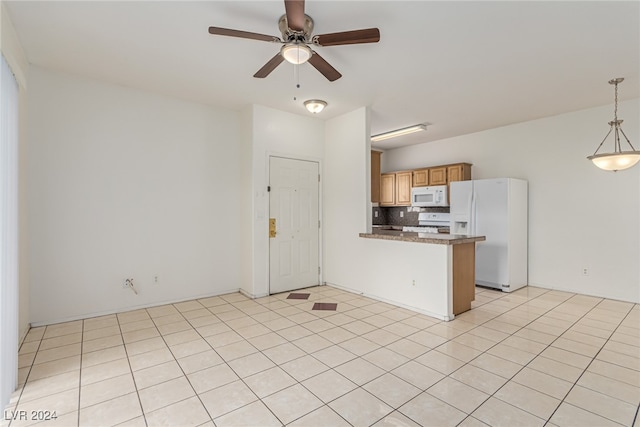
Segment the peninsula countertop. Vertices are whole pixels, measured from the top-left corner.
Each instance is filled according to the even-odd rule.
[[[394,231],[389,233],[382,233],[378,232],[374,233],[360,233],[359,236],[363,238],[412,242],[423,243],[447,245],[454,245],[484,241],[486,240],[486,236],[479,236],[461,235],[437,233],[429,233],[407,232]]]

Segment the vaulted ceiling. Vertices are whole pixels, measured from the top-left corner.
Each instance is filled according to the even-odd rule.
[[[472,1],[345,1],[307,0],[305,12],[315,20],[314,35],[376,26],[381,31],[380,43],[314,48],[344,76],[330,83],[308,63],[297,67],[284,62],[265,79],[252,78],[253,74],[280,49],[276,43],[209,35],[209,25],[280,36],[277,23],[284,10],[283,1],[4,1],[30,63],[45,68],[212,105],[238,110],[251,103],[309,116],[301,102],[315,97],[327,101],[329,105],[317,118],[332,118],[362,106],[370,106],[372,134],[426,122],[429,131],[376,145],[380,148],[426,142],[597,106],[613,103],[613,90],[606,82],[613,77],[627,78],[619,87],[621,100],[640,97],[640,1],[586,1]]]

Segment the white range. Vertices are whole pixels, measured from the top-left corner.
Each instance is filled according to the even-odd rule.
[[[439,228],[450,226],[450,213],[421,212],[420,211],[418,218],[418,226],[404,226],[402,230],[404,232],[435,233],[438,233]]]

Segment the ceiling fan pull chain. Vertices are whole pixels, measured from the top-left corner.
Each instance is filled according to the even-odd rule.
[[[299,77],[299,65],[296,64],[295,63],[293,68],[294,70],[294,79],[296,82],[296,89],[298,89],[300,88]],[[297,93],[294,89],[294,93],[293,100],[296,101],[297,99]]]

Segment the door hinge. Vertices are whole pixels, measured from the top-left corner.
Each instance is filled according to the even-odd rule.
[[[321,228],[321,222],[322,221],[318,220],[318,228]]]
[[[267,192],[270,192],[271,188],[269,185],[267,188]]]
[[[318,270],[318,274],[322,273],[321,272],[321,268],[319,265]]]
[[[321,178],[320,177],[320,173],[318,176],[318,182],[320,182]]]

